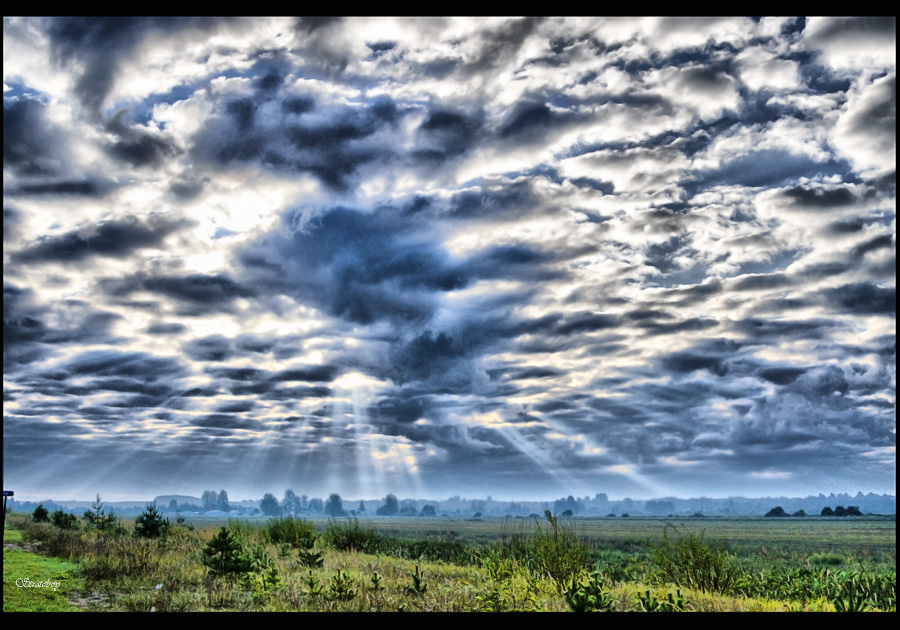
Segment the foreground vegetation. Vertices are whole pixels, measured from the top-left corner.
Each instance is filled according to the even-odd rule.
[[[377,520],[378,527],[350,518],[316,523],[288,516],[261,521],[233,520],[205,527],[170,522],[150,508],[130,526],[105,516],[100,501],[85,524],[17,514],[6,520],[24,542],[36,543],[44,557],[16,549],[4,549],[4,610],[68,610],[74,601],[89,609],[129,611],[739,611],[896,611],[895,535],[893,522],[836,524],[812,538],[803,528],[820,526],[814,523],[771,529],[772,521],[746,521],[728,537],[728,526],[718,523],[631,521],[608,526],[606,537],[598,533],[602,526],[585,521],[562,521],[547,513],[543,520],[447,521],[423,520],[401,532],[396,520]],[[50,599],[45,589],[23,589],[12,583],[19,577],[44,580],[56,575],[68,577]],[[23,565],[22,556],[51,565]]]

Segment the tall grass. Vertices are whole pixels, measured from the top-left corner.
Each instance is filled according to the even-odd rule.
[[[300,519],[274,519],[258,526],[247,520],[228,523],[241,534],[241,548],[253,566],[236,579],[215,575],[200,559],[215,529],[194,532],[176,524],[162,538],[149,540],[98,532],[69,531],[24,519],[22,539],[44,541],[39,549],[77,561],[82,569],[71,574],[88,590],[101,592],[105,601],[93,605],[116,610],[193,610],[421,611],[614,609],[619,611],[665,609],[665,602],[684,610],[896,610],[896,573],[893,553],[880,551],[869,558],[864,572],[847,556],[840,569],[810,566],[809,557],[815,550],[799,537],[795,551],[771,563],[772,555],[755,553],[757,564],[734,570],[747,584],[725,577],[737,565],[733,555],[696,533],[658,526],[662,539],[638,549],[633,542],[591,548],[574,523],[549,517],[543,521],[506,522],[499,539],[457,539],[453,532],[406,538],[378,533],[363,520],[343,519],[332,521],[310,551],[319,562],[306,564],[291,548],[290,540],[310,541],[311,525]],[[749,559],[755,549],[739,542],[735,548],[745,550]],[[682,592],[674,597],[665,583],[678,585]],[[349,599],[337,596],[345,591],[356,593]],[[319,585],[310,589],[307,579]]]
[[[361,525],[355,516],[342,521],[330,519],[323,533],[323,538],[328,545],[340,551],[351,551],[374,554],[380,552],[383,544],[383,537],[377,533],[371,525]]]
[[[739,568],[731,555],[721,548],[706,542],[702,533],[698,535],[690,531],[680,531],[670,523],[664,532],[663,541],[651,546],[650,561],[656,567],[657,575],[661,581],[696,590],[726,594],[736,593],[746,585],[747,577]],[[668,535],[670,529],[678,535],[673,538]]]
[[[319,534],[312,522],[291,516],[286,516],[269,519],[261,531],[261,535],[264,541],[269,544],[287,544],[296,548],[308,548],[308,543],[316,540]]]
[[[548,525],[535,524],[534,532],[526,532],[522,526],[519,531],[506,534],[498,549],[502,557],[513,559],[525,566],[535,575],[546,575],[552,579],[560,592],[572,578],[588,567],[590,554],[588,543],[578,536],[573,525],[562,525],[548,510],[544,512]]]

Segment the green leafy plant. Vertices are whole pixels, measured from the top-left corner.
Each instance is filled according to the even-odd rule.
[[[279,587],[282,583],[278,569],[275,565],[269,565],[257,572],[252,571],[242,574],[241,581],[242,586],[258,595],[269,595]]]
[[[539,572],[550,576],[557,585],[558,590],[562,590],[564,584],[577,575],[587,566],[588,558],[588,548],[586,543],[579,539],[572,525],[560,526],[556,517],[546,510],[545,517],[549,524],[549,528],[545,529],[538,527],[531,541],[532,553],[531,560]]]
[[[588,575],[583,572],[579,574],[572,574],[570,582],[562,593],[570,609],[575,612],[606,612],[614,610],[612,595],[605,588],[603,575],[598,571],[594,571]]]
[[[370,584],[369,589],[376,592],[382,590],[383,590],[382,580],[382,576],[374,570],[370,578]]]
[[[646,590],[644,594],[637,594],[637,602],[640,610],[647,612],[681,612],[686,610],[686,602],[679,588],[674,596],[668,592],[666,600],[659,600],[650,590]]]
[[[674,539],[669,537],[668,530],[676,527],[667,523],[662,542],[651,547],[650,559],[657,569],[657,576],[661,581],[706,592],[714,592],[726,594],[739,592],[747,583],[747,578],[727,552],[720,548],[712,546],[705,542],[702,534],[698,535],[690,531],[681,533]]]

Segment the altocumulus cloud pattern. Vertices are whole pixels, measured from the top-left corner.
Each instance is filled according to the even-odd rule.
[[[376,497],[388,492],[438,495],[488,493],[514,498],[600,492],[637,496],[895,491],[895,205],[895,18],[659,19],[232,19],[158,18],[4,18],[3,136],[4,237],[4,480],[22,495],[139,495],[227,487],[234,498],[283,490]]]

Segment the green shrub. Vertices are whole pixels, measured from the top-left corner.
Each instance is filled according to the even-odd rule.
[[[79,523],[77,517],[73,514],[65,512],[61,510],[55,510],[50,516],[50,522],[57,527],[64,530],[73,530],[78,529]]]
[[[346,601],[355,598],[357,594],[357,590],[352,579],[344,571],[339,571],[336,575],[332,577],[328,589],[325,593],[326,598],[331,601]]]
[[[738,592],[746,583],[746,577],[736,565],[733,558],[724,550],[710,545],[704,541],[703,534],[698,535],[691,532],[681,532],[675,540],[668,536],[669,529],[675,530],[674,525],[668,525],[664,531],[662,542],[651,546],[650,560],[656,567],[658,576],[662,581],[672,583],[678,586],[709,592],[728,594]]]
[[[361,526],[356,516],[341,522],[331,519],[328,523],[323,534],[323,538],[327,544],[338,550],[345,551],[352,551],[364,553],[377,553],[382,545],[382,537],[370,526]]]
[[[149,539],[158,538],[167,534],[171,527],[171,524],[168,518],[164,518],[154,505],[148,505],[143,513],[136,518],[133,533],[135,537],[147,538]]]
[[[843,563],[843,558],[839,555],[828,553],[815,553],[808,558],[811,565],[821,565],[836,566]]]
[[[424,575],[420,573],[419,565],[415,565],[415,573],[409,573],[413,581],[412,585],[405,588],[406,593],[414,595],[423,595],[426,593],[428,585],[424,580]]]
[[[202,551],[201,562],[208,567],[210,575],[219,576],[234,576],[251,571],[251,561],[244,553],[242,546],[233,533],[222,527],[220,533],[214,536]]]
[[[128,533],[113,512],[107,512],[98,493],[95,501],[91,506],[91,510],[85,511],[83,517],[86,522],[86,528],[90,531],[94,531],[117,535],[123,535]]]
[[[32,514],[33,522],[44,523],[49,522],[49,513],[47,509],[46,509],[41,502],[35,509]]]
[[[515,559],[528,568],[534,575],[549,576],[557,586],[558,591],[562,592],[564,585],[588,566],[589,552],[588,545],[577,536],[573,525],[560,525],[557,518],[548,510],[544,513],[550,527],[545,528],[537,524],[532,534],[521,533],[510,536],[504,545],[504,555]]]
[[[569,583],[562,593],[570,609],[574,612],[608,612],[614,610],[612,595],[605,589],[603,576],[598,571],[594,571],[590,575],[580,572],[571,576]]]
[[[298,558],[301,565],[312,568],[321,568],[324,564],[324,559],[321,552],[317,552],[313,550],[314,541],[311,539],[305,539],[301,542],[301,546],[298,550]]]
[[[638,612],[682,612],[687,610],[687,604],[680,590],[678,588],[675,595],[669,592],[666,600],[660,600],[649,590],[645,590],[644,594],[637,594]]]
[[[258,538],[260,533],[259,527],[246,519],[243,520],[231,517],[230,516],[227,520],[227,528],[239,541],[248,542],[252,541]]]
[[[310,521],[290,516],[278,517],[267,520],[263,533],[265,540],[272,544],[286,543],[295,548],[309,548],[304,544],[308,541],[315,541],[318,536],[318,532]]]

